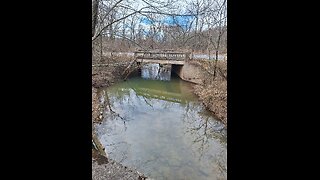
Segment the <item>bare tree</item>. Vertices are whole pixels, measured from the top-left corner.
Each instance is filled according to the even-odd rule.
[[[95,29],[97,24],[98,8],[99,0],[92,0],[92,37],[93,37],[95,33]]]
[[[218,34],[217,39],[215,43],[215,56],[216,54],[215,60],[214,73],[213,78],[217,77],[216,76],[217,68],[217,64],[219,53],[220,46],[221,40],[222,35],[225,33],[225,29],[223,25],[226,21],[224,20],[226,17],[226,0],[224,0],[220,6],[219,4],[218,19],[218,28],[217,26]]]
[[[99,7],[95,11],[93,7],[92,42],[101,35],[100,42],[109,51],[129,51],[137,47],[144,49],[152,49],[156,48],[167,49],[187,49],[191,48],[194,51],[203,53],[207,51],[210,59],[213,50],[215,54],[214,59],[217,60],[220,51],[226,49],[226,0],[194,0],[188,1],[186,5],[181,5],[183,1],[179,0],[141,0],[140,4],[136,3],[132,0],[92,0],[94,7]],[[151,21],[147,23],[141,20]],[[99,6],[96,5],[98,2]]]

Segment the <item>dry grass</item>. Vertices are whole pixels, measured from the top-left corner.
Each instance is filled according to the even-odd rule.
[[[205,77],[207,77],[208,78],[204,79],[203,84],[195,86],[195,92],[199,97],[200,99],[209,110],[219,119],[225,124],[227,124],[227,62],[225,61],[218,61],[217,66],[217,72],[216,77],[217,78],[213,79],[214,63],[214,61],[196,61],[192,63],[194,63],[200,66],[204,69]]]
[[[121,79],[121,74],[123,71],[128,65],[132,60],[132,58],[117,57],[113,58],[104,57],[101,59],[97,60],[93,63],[92,72],[92,86],[96,88],[104,86],[108,86]]]

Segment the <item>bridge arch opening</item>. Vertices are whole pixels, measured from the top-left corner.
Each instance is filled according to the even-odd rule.
[[[181,75],[182,68],[186,61],[190,60],[190,55],[191,53],[186,52],[164,51],[135,51],[134,54],[135,59],[139,67],[140,67],[138,71],[140,76],[144,77],[148,77],[152,79],[169,80],[170,80],[170,78],[171,74],[175,74],[179,77],[181,78],[180,73]],[[146,64],[152,64],[154,65],[148,65],[152,67],[147,68],[143,68],[143,66],[149,66]],[[156,76],[159,75],[165,76],[166,77],[162,79]],[[156,71],[154,72],[152,74],[152,71]],[[154,73],[158,73],[159,74],[154,74]]]

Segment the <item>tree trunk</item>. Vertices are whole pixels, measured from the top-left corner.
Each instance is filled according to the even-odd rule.
[[[104,63],[103,60],[103,43],[102,38],[103,38],[101,34],[100,35],[100,63]]]
[[[217,64],[219,51],[220,46],[220,42],[222,34],[222,31],[221,24],[220,22],[220,26],[219,33],[217,43],[216,52],[216,56],[214,68],[214,75],[213,79],[215,79],[216,75]],[[220,19],[221,21],[221,18]]]
[[[216,54],[215,61],[214,68],[213,81],[216,77],[216,73],[217,69],[216,71],[217,67],[218,55],[218,50],[216,50]]]
[[[94,37],[95,31],[96,26],[97,22],[98,8],[99,0],[92,0],[92,37]]]
[[[219,53],[218,52],[220,51],[216,50],[216,55],[215,60],[218,61],[218,55]]]

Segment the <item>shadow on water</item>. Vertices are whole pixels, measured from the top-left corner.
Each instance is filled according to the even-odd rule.
[[[108,108],[104,111],[107,115],[103,123],[97,126],[98,136],[106,151],[111,158],[121,162],[125,165],[135,167],[140,171],[152,178],[159,179],[226,179],[227,165],[227,131],[224,125],[220,121],[216,121],[205,109],[192,92],[192,84],[183,81],[167,71],[161,70],[161,66],[149,65],[146,70],[141,70],[141,77],[133,77],[124,82],[121,82],[110,87],[100,89],[109,100],[111,109],[117,113],[115,116]]]

